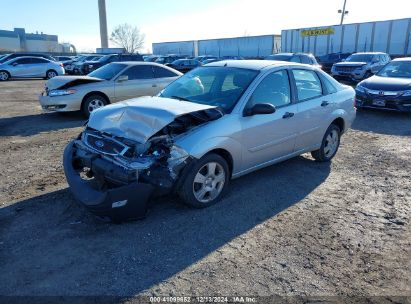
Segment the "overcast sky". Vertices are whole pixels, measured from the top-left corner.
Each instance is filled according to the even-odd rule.
[[[126,22],[139,27],[146,35],[146,45],[143,51],[151,50],[151,43],[155,42],[232,37],[247,35],[280,34],[282,29],[329,25],[339,24],[339,17],[337,10],[342,8],[343,0],[182,0],[106,0],[109,34],[116,25]],[[98,11],[97,0],[0,0],[0,29],[11,30],[15,27],[25,27],[27,32],[43,32],[49,34],[58,34],[60,42],[69,42],[75,45],[79,51],[93,50],[100,45]],[[405,18],[411,17],[411,0],[391,0],[386,2],[375,0],[347,0],[347,9],[349,13],[344,23],[349,23]]]

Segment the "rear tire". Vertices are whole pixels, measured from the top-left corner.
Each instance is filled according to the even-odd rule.
[[[338,150],[340,144],[340,140],[341,130],[335,124],[331,124],[324,135],[320,149],[311,152],[312,157],[319,162],[328,162],[334,157]]]
[[[6,71],[0,71],[0,81],[6,81],[10,79],[10,74]]]
[[[46,79],[50,79],[59,75],[58,74],[55,70],[48,70],[46,73]]]
[[[87,118],[89,117],[91,113],[99,108],[103,107],[108,104],[108,102],[105,97],[95,94],[89,96],[83,101],[81,110],[84,116]]]
[[[228,186],[230,174],[228,165],[224,158],[216,154],[212,153],[213,154],[208,154],[203,157],[196,163],[193,166],[188,173],[178,192],[179,196],[181,197],[185,204],[195,208],[204,208],[213,205],[219,201],[224,194]]]

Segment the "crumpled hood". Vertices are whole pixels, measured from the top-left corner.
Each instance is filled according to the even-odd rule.
[[[86,76],[57,76],[50,79],[46,82],[46,87],[50,90],[57,89],[63,87],[71,87],[77,85],[89,83],[94,82],[99,82],[104,80],[98,78]]]
[[[340,63],[336,63],[333,65],[341,67],[342,66],[352,67],[353,66],[361,66],[369,64],[366,62],[338,62]]]
[[[113,104],[97,110],[91,114],[88,124],[90,128],[116,136],[127,138],[144,144],[148,139],[170,123],[176,118],[182,115],[204,110],[213,109],[217,107],[161,97],[140,97]]]

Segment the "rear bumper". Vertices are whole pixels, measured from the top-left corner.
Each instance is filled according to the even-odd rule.
[[[86,180],[81,177],[79,172],[75,168],[75,162],[76,160],[74,156],[76,151],[75,142],[73,141],[69,143],[64,152],[63,164],[67,181],[75,198],[91,212],[96,215],[109,218],[115,221],[120,221],[144,218],[147,210],[147,204],[155,188],[149,184],[138,182],[133,182],[129,184],[109,189],[97,189],[91,180]]]

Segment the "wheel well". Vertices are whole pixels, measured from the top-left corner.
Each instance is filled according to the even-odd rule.
[[[337,126],[338,127],[339,127],[341,133],[345,132],[344,131],[345,124],[343,119],[342,118],[338,118],[336,119],[331,123]]]
[[[110,100],[109,100],[108,96],[101,92],[97,91],[92,91],[94,92],[90,92],[85,95],[82,101],[81,107],[83,107],[83,105],[86,99],[91,96],[94,95],[98,95],[104,98],[107,102],[107,104],[110,104]]]
[[[223,149],[215,149],[211,151],[206,154],[214,153],[224,158],[226,161],[229,167],[230,172],[230,176],[232,175],[233,169],[233,159],[231,155],[227,150]]]
[[[11,76],[11,74],[6,70],[0,70],[0,72],[4,72],[8,74],[10,78]]]

